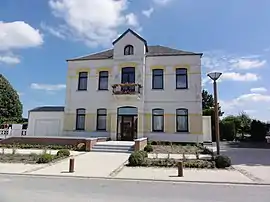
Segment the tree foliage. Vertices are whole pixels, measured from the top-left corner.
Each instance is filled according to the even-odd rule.
[[[251,140],[254,141],[265,141],[265,137],[268,131],[268,126],[267,124],[262,122],[258,120],[252,120],[251,124],[250,125],[250,130]]]
[[[19,96],[15,89],[14,89],[6,78],[1,74],[0,75],[0,123],[7,122],[20,122],[22,119],[22,105],[19,99]]]

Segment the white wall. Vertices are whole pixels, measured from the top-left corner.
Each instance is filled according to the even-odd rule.
[[[203,141],[206,142],[212,142],[212,136],[211,121],[211,116],[203,116]]]
[[[58,120],[59,122],[59,135],[61,135],[63,128],[63,124],[64,112],[29,112],[28,123],[27,136],[39,136],[39,134],[37,134],[36,127],[36,125],[37,121],[48,120]]]
[[[170,56],[166,57],[147,57],[145,71],[144,68],[144,58],[142,57],[129,61],[137,64],[136,71],[136,82],[143,84],[143,95],[141,95],[140,100],[136,99],[130,100],[126,103],[130,103],[134,105],[140,105],[140,102],[145,102],[145,107],[146,111],[152,110],[149,108],[156,106],[160,106],[160,103],[171,106],[171,108],[167,110],[175,112],[175,107],[185,107],[189,109],[191,113],[201,113],[201,83],[200,56]],[[89,113],[95,113],[97,108],[105,108],[112,109],[115,107],[111,103],[119,102],[122,104],[123,100],[116,100],[112,94],[110,85],[121,82],[121,72],[119,66],[126,62],[121,60],[116,60],[108,59],[106,60],[76,61],[70,61],[68,67],[68,74],[66,94],[66,112],[74,113],[76,109],[81,107],[86,109]],[[181,64],[186,64],[190,66],[189,72],[188,83],[189,89],[175,89],[175,75],[174,66]],[[156,65],[164,65],[166,69],[164,77],[164,90],[152,90],[152,76],[151,67]],[[109,91],[98,91],[98,76],[97,74],[98,68],[106,67],[110,68],[112,73],[109,78]],[[75,78],[76,72],[84,68],[89,68],[90,72],[88,82],[88,86],[87,91],[77,91],[78,83],[78,79]]]

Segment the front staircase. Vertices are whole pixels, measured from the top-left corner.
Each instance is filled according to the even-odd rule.
[[[91,151],[92,152],[104,152],[121,153],[132,153],[130,152],[134,151],[134,142],[132,141],[109,141],[105,142],[97,142],[93,147]]]

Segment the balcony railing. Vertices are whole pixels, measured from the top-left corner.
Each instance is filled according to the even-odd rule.
[[[142,88],[141,84],[131,83],[126,83],[122,84],[116,84],[112,85],[112,90],[113,94],[117,95],[132,94],[130,95],[135,94],[140,94],[141,88]]]

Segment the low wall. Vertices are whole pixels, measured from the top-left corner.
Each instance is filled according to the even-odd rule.
[[[0,141],[0,144],[11,144],[15,143],[24,144],[30,144],[49,145],[70,145],[75,146],[80,143],[85,143],[86,145],[86,140],[87,142],[88,138],[62,137],[41,137],[25,136],[23,137],[11,137]],[[107,138],[106,138],[100,137],[102,138],[95,138],[97,139],[96,141],[98,142],[107,140]]]

